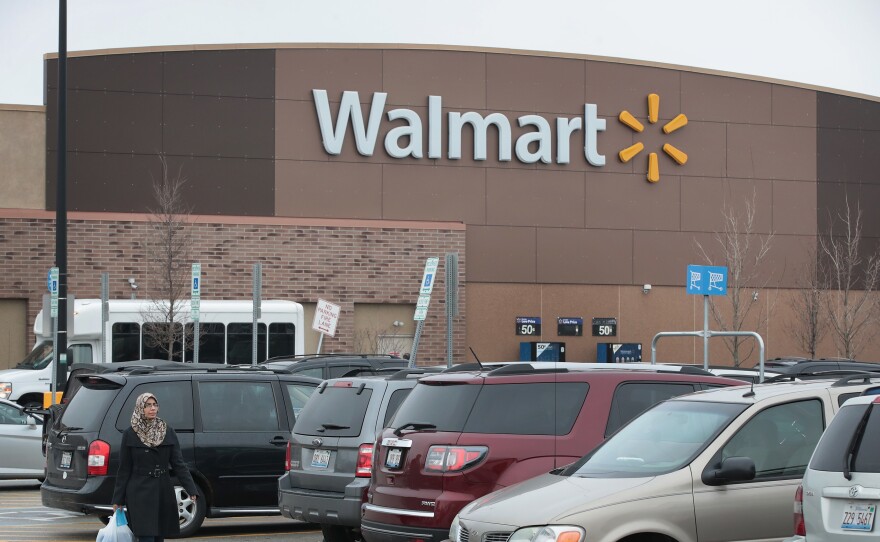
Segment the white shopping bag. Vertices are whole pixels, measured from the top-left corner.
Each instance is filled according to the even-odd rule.
[[[121,508],[116,510],[107,525],[98,532],[96,542],[135,542],[135,538],[127,523],[127,518]]]

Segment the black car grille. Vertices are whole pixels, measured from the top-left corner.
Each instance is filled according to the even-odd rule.
[[[481,540],[479,539],[473,542],[507,542],[512,533],[510,532],[488,532],[483,535]],[[465,526],[460,524],[458,540],[453,542],[470,542],[470,532]]]

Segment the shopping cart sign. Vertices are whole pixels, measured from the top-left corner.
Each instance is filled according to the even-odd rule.
[[[709,295],[724,296],[727,292],[727,288],[728,268],[721,266],[712,266],[688,265],[686,281],[687,294],[700,295]]]

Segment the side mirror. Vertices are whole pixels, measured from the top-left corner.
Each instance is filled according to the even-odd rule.
[[[723,460],[718,468],[707,467],[702,474],[701,479],[704,484],[711,486],[725,485],[732,482],[747,481],[755,478],[756,468],[753,459],[746,457],[730,457]]]

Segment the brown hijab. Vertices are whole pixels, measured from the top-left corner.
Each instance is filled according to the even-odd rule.
[[[140,395],[136,400],[131,420],[131,425],[136,434],[145,445],[149,447],[155,447],[162,443],[165,437],[167,426],[166,422],[157,417],[151,420],[146,417],[145,412],[145,406],[147,399],[152,398],[158,403],[158,401],[153,394],[148,392]]]

